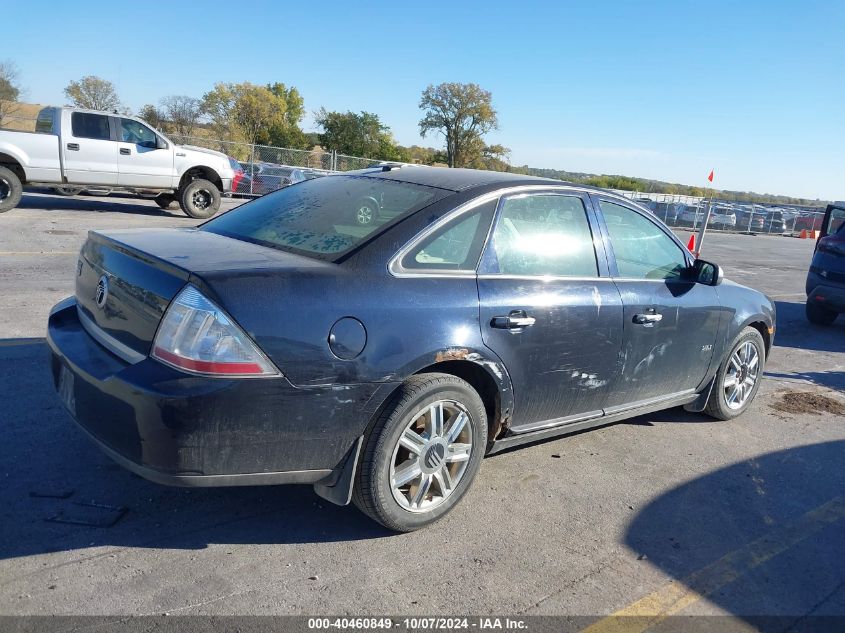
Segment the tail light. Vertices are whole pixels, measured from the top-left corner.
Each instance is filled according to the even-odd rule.
[[[190,373],[203,375],[233,377],[255,377],[280,375],[279,371],[239,326],[233,322],[223,310],[208,299],[196,288],[189,283],[172,301],[161,322],[155,337],[151,356],[164,363]]]

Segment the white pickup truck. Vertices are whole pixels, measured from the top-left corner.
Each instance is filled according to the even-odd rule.
[[[35,132],[0,130],[0,213],[13,208],[20,202],[23,184],[71,188],[120,190],[156,196],[155,201],[164,209],[177,200],[184,213],[195,218],[208,218],[218,211],[222,195],[231,193],[234,171],[229,158],[222,153],[198,147],[177,145],[141,120],[134,117],[74,108],[46,107],[39,112]]]

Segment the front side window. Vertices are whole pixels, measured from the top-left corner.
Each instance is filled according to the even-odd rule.
[[[84,138],[100,140],[110,140],[111,136],[109,122],[107,116],[98,114],[79,112],[73,112],[71,116],[71,126],[73,136],[77,138]]]
[[[410,215],[451,193],[445,190],[408,183],[361,176],[347,176],[337,175],[305,181],[279,190],[243,205],[204,224],[201,229],[226,236],[320,259],[334,261],[379,233],[390,223]],[[372,211],[366,223],[361,224],[357,213],[364,205]],[[393,204],[389,209],[382,201],[393,200]]]
[[[156,148],[156,135],[151,129],[135,120],[122,118],[121,121],[121,140],[126,143],[131,143],[145,147],[152,148]]]
[[[403,257],[400,265],[406,269],[451,270],[462,271],[475,271],[498,199],[494,199],[462,214],[427,237]]]
[[[620,205],[602,200],[600,204],[617,264],[619,277],[638,279],[667,279],[678,278],[687,267],[686,257],[682,249],[657,225],[633,210]]]
[[[580,197],[556,194],[530,194],[511,197],[504,200],[492,239],[492,252],[497,262],[499,273],[506,275],[554,276],[575,277],[597,277],[598,271],[595,250],[584,204]]]

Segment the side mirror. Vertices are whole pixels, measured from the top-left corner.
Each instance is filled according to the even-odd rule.
[[[155,149],[168,149],[169,146],[167,142],[161,137],[157,135],[156,136]]]
[[[721,284],[724,277],[722,269],[719,265],[698,259],[693,262],[690,276],[692,281],[705,285],[713,286],[717,286]]]

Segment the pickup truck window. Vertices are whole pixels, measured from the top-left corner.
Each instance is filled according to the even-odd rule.
[[[110,140],[110,128],[107,116],[103,115],[79,112],[73,112],[71,117],[72,133],[75,138],[86,138],[102,140]]]
[[[35,131],[39,133],[53,133],[54,110],[51,108],[46,108],[39,112],[37,118]]]
[[[121,139],[123,142],[136,144],[145,147],[156,148],[156,135],[151,129],[136,121],[129,119],[121,118]]]

